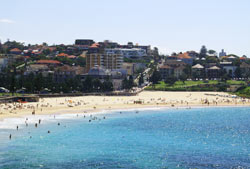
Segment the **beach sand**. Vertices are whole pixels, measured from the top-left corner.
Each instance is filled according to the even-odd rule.
[[[19,104],[21,103],[0,104],[0,120],[7,118],[22,117],[33,114],[40,115],[71,114],[69,113],[79,114],[84,113],[99,112],[107,110],[123,109],[142,108],[170,107],[182,107],[205,106],[203,107],[212,106],[250,106],[250,99],[236,98],[232,97],[230,94],[221,92],[172,92],[144,91],[136,96],[91,96],[71,97],[49,98],[42,98],[39,102],[31,103],[27,103]]]

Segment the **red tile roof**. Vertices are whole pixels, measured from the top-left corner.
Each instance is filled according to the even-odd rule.
[[[187,52],[186,52],[182,54],[179,54],[177,57],[181,59],[190,59],[191,58]]]
[[[68,54],[62,53],[61,53],[56,56],[60,57],[68,57]]]
[[[74,55],[70,55],[66,57],[70,59],[75,59],[77,57]]]
[[[56,60],[39,60],[35,63],[42,64],[60,64],[62,63]]]
[[[99,44],[97,43],[95,43],[91,45],[90,48],[98,48],[99,46]]]
[[[11,49],[10,52],[21,52],[21,50],[17,48],[13,48],[15,49]]]

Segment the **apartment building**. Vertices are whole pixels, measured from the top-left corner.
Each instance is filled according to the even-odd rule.
[[[122,57],[131,58],[137,59],[143,57],[147,56],[146,50],[138,48],[127,49],[121,48],[113,48],[115,49],[109,48],[110,49],[105,49],[105,52],[108,54],[112,54],[110,53],[115,54],[113,53],[121,55]]]
[[[86,70],[87,72],[92,68],[96,66],[99,66],[105,69],[113,70],[114,69],[121,69],[123,64],[123,57],[122,59],[121,55],[113,53],[101,54],[103,53],[89,53],[91,54],[86,54]]]

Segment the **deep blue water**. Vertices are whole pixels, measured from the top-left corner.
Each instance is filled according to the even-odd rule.
[[[83,115],[73,119],[59,120],[43,123],[36,128],[32,125],[23,128],[18,131],[10,130],[0,130],[0,168],[50,168],[55,169],[74,168],[104,168],[108,169],[115,168],[185,168],[250,168],[250,108],[244,107],[240,108],[212,108],[180,109],[144,110],[137,113],[133,111],[114,112],[109,114],[101,115],[96,115],[99,119],[89,122],[90,117],[83,118]],[[12,133],[12,139],[8,140],[9,133]],[[107,119],[102,119],[104,115]],[[60,121],[60,126],[56,125]]]

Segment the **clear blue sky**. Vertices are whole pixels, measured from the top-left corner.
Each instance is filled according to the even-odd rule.
[[[32,44],[46,42],[50,44],[73,44],[75,39],[80,38],[90,38],[96,41],[111,40],[123,44],[129,41],[143,45],[148,45],[157,46],[162,53],[169,53],[190,50],[194,50],[199,51],[202,45],[206,45],[208,49],[214,49],[217,51],[225,49],[227,53],[234,53],[240,55],[246,54],[250,58],[250,0],[92,0],[2,0],[0,7],[0,38],[3,43],[7,39],[21,41]]]

